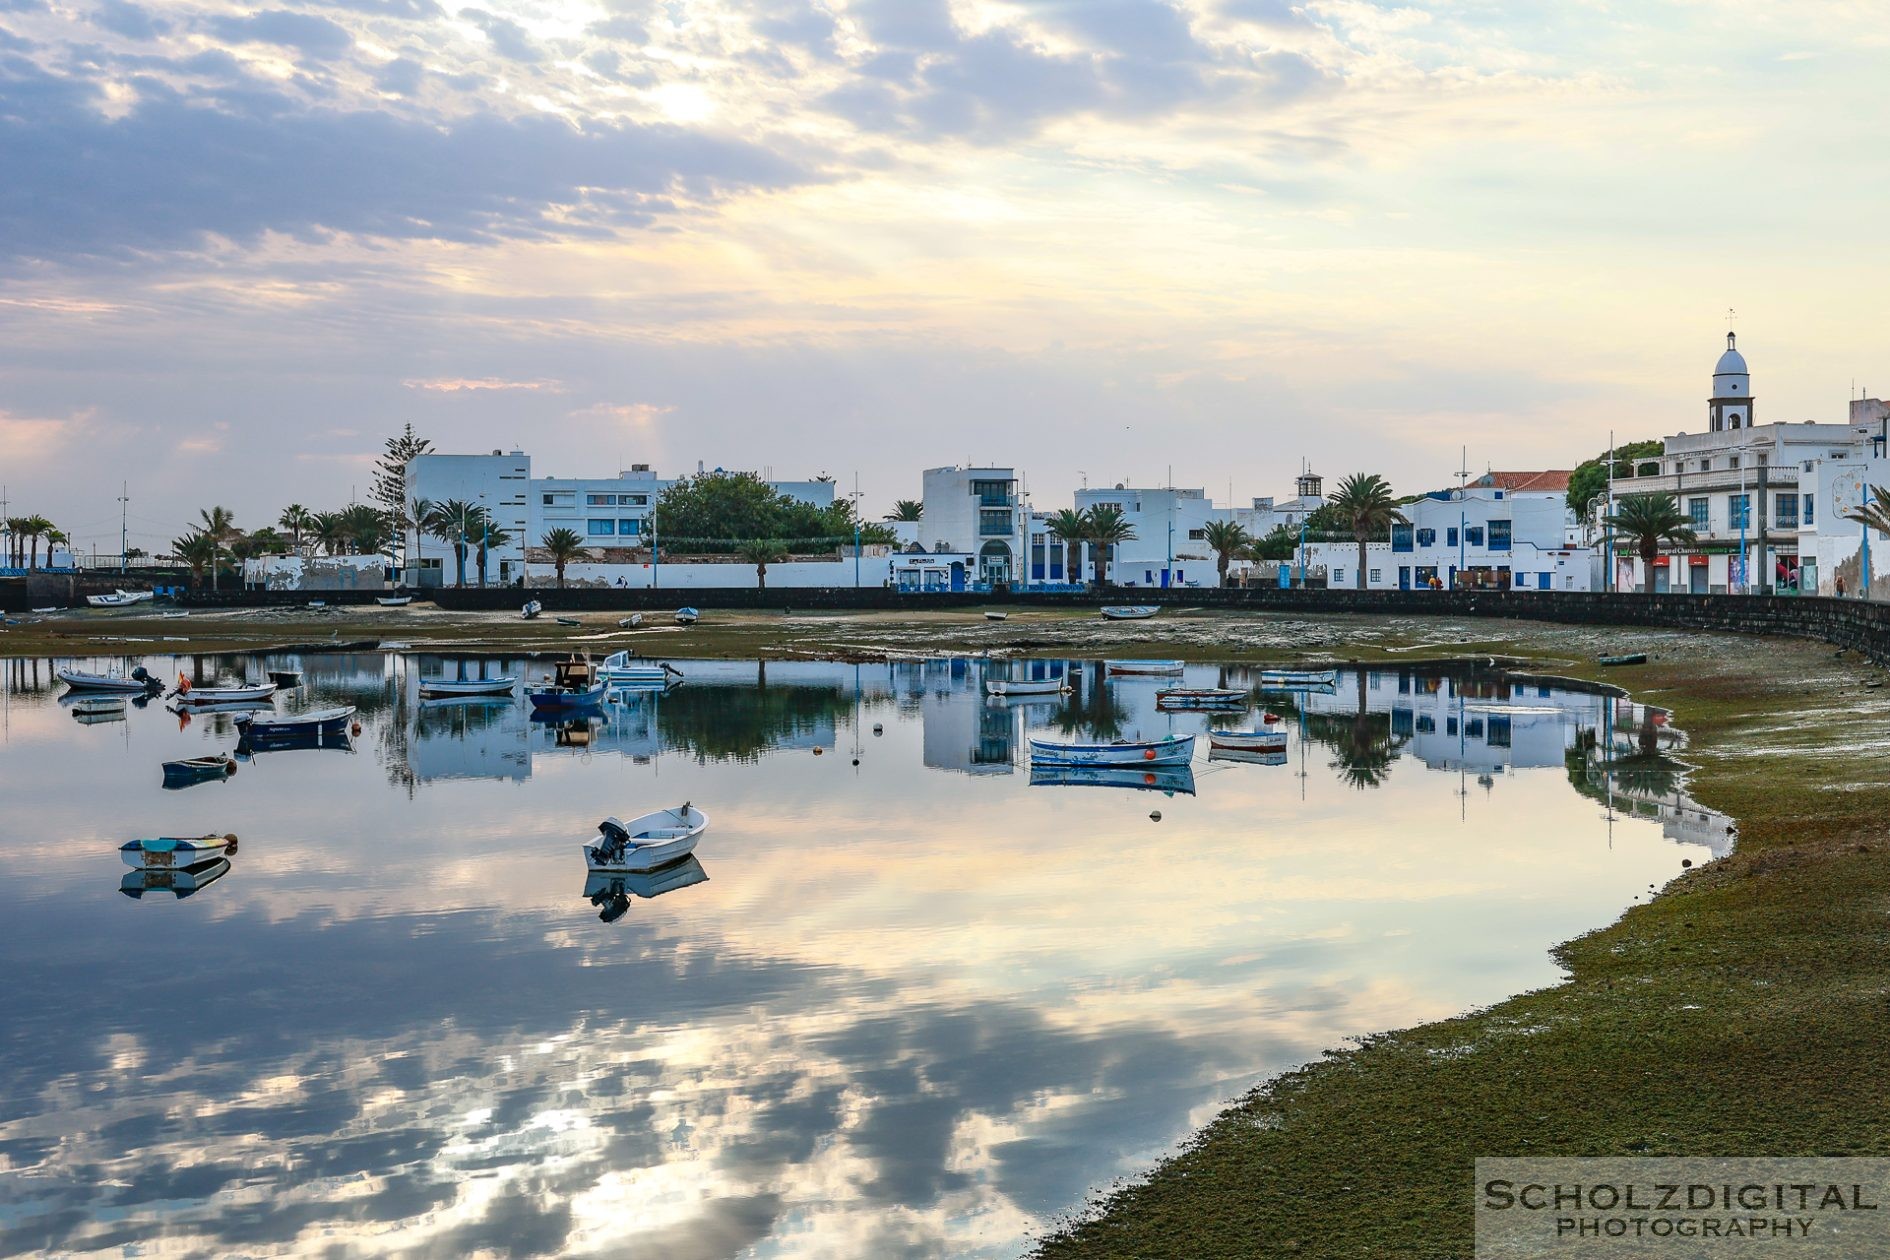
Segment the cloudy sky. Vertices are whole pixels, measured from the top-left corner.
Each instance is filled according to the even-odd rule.
[[[528,448],[540,473],[593,476],[639,460],[673,472],[699,461],[859,480],[871,511],[918,490],[921,467],[970,460],[1018,464],[1040,505],[1057,506],[1080,481],[1203,484],[1219,497],[1287,492],[1303,457],[1329,475],[1376,469],[1407,491],[1447,481],[1464,443],[1473,468],[1567,466],[1607,441],[1697,428],[1729,306],[1753,365],[1761,419],[1839,419],[1850,387],[1890,388],[1876,308],[1886,254],[1882,73],[1890,10],[1866,0],[1376,4],[1344,0],[294,0],[272,7],[180,0],[0,0],[0,470],[10,512],[42,511],[88,543],[116,546],[118,483],[130,481],[135,541],[162,546],[202,504],[224,502],[253,527],[294,499],[317,509],[346,502],[387,433],[408,420],[444,450]]]

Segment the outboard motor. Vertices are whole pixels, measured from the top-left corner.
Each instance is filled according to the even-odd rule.
[[[615,818],[610,818],[599,824],[598,830],[604,839],[591,849],[594,860],[600,864],[607,864],[621,859],[630,842],[630,834]]]

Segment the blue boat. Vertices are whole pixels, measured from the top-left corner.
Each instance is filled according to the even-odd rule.
[[[602,703],[608,690],[608,684],[600,680],[587,686],[564,686],[552,685],[528,692],[530,703],[535,710],[561,710],[594,707]]]
[[[1192,759],[1195,735],[1172,734],[1157,740],[1120,740],[1107,743],[1061,743],[1032,737],[1028,740],[1032,764],[1098,767],[1102,766],[1129,767],[1188,764]]]
[[[239,715],[235,720],[244,739],[255,742],[284,739],[319,739],[346,736],[357,709],[352,706],[343,706],[299,714],[283,716],[256,714]]]

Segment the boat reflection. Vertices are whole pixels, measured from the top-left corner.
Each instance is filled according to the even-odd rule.
[[[1285,751],[1269,752],[1259,752],[1244,750],[1217,748],[1211,748],[1208,761],[1219,763],[1238,763],[1271,766],[1283,766],[1289,763],[1288,755]]]
[[[1068,786],[1114,788],[1191,795],[1195,794],[1194,775],[1190,766],[1123,767],[1062,766],[1032,764],[1030,774],[1030,786]]]
[[[235,756],[242,760],[252,759],[256,754],[311,750],[353,752],[355,748],[353,738],[345,731],[339,734],[324,735],[314,731],[303,733],[268,735],[244,735],[240,737]]]
[[[134,899],[166,894],[180,900],[202,890],[229,872],[232,863],[225,857],[218,857],[183,868],[144,867],[127,871],[120,882],[119,892]]]
[[[592,906],[598,907],[600,920],[607,923],[614,922],[628,912],[632,897],[651,899],[707,881],[708,877],[700,861],[692,855],[678,862],[653,871],[628,873],[594,872],[587,877],[583,894]]]

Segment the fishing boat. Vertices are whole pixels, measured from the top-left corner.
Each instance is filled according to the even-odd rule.
[[[164,788],[174,790],[213,780],[220,781],[235,773],[237,764],[234,758],[223,756],[206,756],[162,762]]]
[[[1290,763],[1286,751],[1252,751],[1240,749],[1212,747],[1209,752],[1208,761],[1218,763],[1239,763],[1272,766],[1283,766]]]
[[[542,603],[535,598],[526,602],[522,607],[522,618],[528,620],[537,618],[543,611]]]
[[[1242,690],[1226,688],[1168,688],[1156,692],[1157,707],[1172,709],[1227,708],[1244,704],[1249,694]]]
[[[694,625],[698,620],[700,615],[698,610],[693,607],[684,607],[677,610],[674,615],[675,623],[682,625]]]
[[[183,838],[172,837],[135,839],[120,846],[121,857],[127,865],[140,868],[184,868],[224,856],[234,848],[234,835],[206,835],[201,837]]]
[[[1323,687],[1336,685],[1339,672],[1335,669],[1313,670],[1282,670],[1266,669],[1261,672],[1261,685],[1273,687]]]
[[[402,594],[403,595],[383,596],[376,597],[376,604],[385,607],[401,607],[410,604],[414,596]]]
[[[213,705],[266,701],[272,698],[276,689],[274,683],[198,687],[186,684],[172,696],[178,705],[189,708],[202,708]]]
[[[234,719],[244,739],[254,741],[263,740],[346,736],[356,711],[355,706],[340,706],[299,714],[283,716],[252,714],[241,715]]]
[[[608,685],[601,681],[581,687],[571,687],[548,685],[529,691],[528,698],[534,709],[543,710],[572,709],[598,705],[603,701],[608,691]]]
[[[1069,689],[1066,680],[1059,679],[1003,680],[988,681],[983,685],[987,694],[996,697],[1036,695],[1055,695]]]
[[[162,681],[151,675],[141,666],[136,666],[126,675],[101,675],[65,668],[55,670],[55,677],[74,691],[87,691],[132,694],[162,690]]]
[[[1207,735],[1211,749],[1266,753],[1283,752],[1286,746],[1286,732],[1276,725],[1253,730],[1210,730]]]
[[[1179,660],[1124,660],[1105,662],[1105,672],[1109,675],[1177,675],[1183,672],[1183,662]]]
[[[419,693],[422,698],[439,698],[493,696],[511,696],[518,680],[516,676],[506,675],[492,678],[469,679],[423,678],[419,684]]]
[[[1123,606],[1103,606],[1100,610],[1100,614],[1103,618],[1113,620],[1131,620],[1151,618],[1159,612],[1159,606],[1141,605],[1125,605]]]
[[[154,597],[154,593],[149,591],[134,591],[118,590],[107,594],[89,595],[85,597],[88,605],[101,608],[122,607],[149,601]]]
[[[598,677],[612,686],[666,686],[672,679],[681,680],[682,674],[670,665],[641,658],[629,651],[618,651],[607,658],[598,669]]]
[[[201,890],[227,873],[232,868],[227,858],[214,858],[186,868],[161,868],[147,867],[129,871],[122,877],[120,892],[137,900],[154,893],[169,893],[180,899]]]
[[[1028,741],[1032,763],[1078,766],[1101,766],[1186,765],[1192,758],[1195,736],[1191,734],[1172,734],[1157,740],[1119,740],[1106,743],[1062,743],[1032,737]]]
[[[76,722],[87,725],[127,720],[126,698],[122,696],[101,696],[83,696],[72,701],[69,707]]]
[[[636,613],[624,618],[619,619],[617,623],[618,627],[622,629],[632,629],[640,626],[642,619],[642,613]]]
[[[1005,621],[1008,617],[1008,611],[986,611],[983,615],[986,620],[993,621]]]
[[[1160,792],[1170,795],[1178,794],[1195,795],[1195,783],[1192,768],[1186,765],[1138,767],[1073,766],[1032,763],[1029,782],[1031,786],[1096,787]]]
[[[1604,667],[1612,667],[1645,664],[1648,658],[1647,654],[1642,652],[1611,655],[1605,655],[1598,657],[1598,664]]]
[[[704,814],[687,802],[681,807],[653,812],[624,823],[613,817],[599,824],[600,841],[582,845],[588,868],[593,871],[650,871],[681,860],[692,853],[708,822]]]

